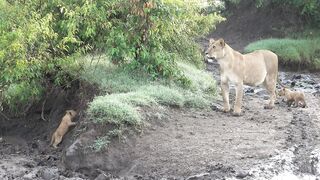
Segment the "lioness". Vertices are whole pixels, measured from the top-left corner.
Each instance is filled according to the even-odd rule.
[[[67,110],[66,113],[62,119],[62,120],[59,126],[53,134],[51,140],[50,145],[53,145],[54,148],[57,148],[57,145],[61,142],[63,137],[66,133],[71,125],[72,126],[76,125],[76,123],[74,122],[72,122],[72,120],[76,115],[77,114],[76,111],[72,110]]]
[[[223,39],[215,40],[210,38],[209,46],[206,52],[207,58],[212,58],[216,59],[220,66],[221,82],[222,94],[224,103],[223,110],[225,112],[230,112],[229,97],[229,81],[236,84],[236,97],[234,107],[234,115],[239,116],[241,113],[241,108],[243,93],[243,85],[257,86],[263,83],[267,90],[270,96],[270,101],[268,105],[264,105],[266,109],[270,109],[274,107],[274,104],[276,96],[275,92],[277,79],[278,75],[278,59],[277,55],[272,52],[268,50],[258,50],[244,55],[234,50],[228,45],[227,45]]]
[[[294,106],[297,107],[299,106],[299,102],[301,102],[301,107],[306,107],[305,96],[303,92],[292,91],[289,89],[284,87],[284,88],[281,89],[278,94],[280,95],[278,96],[285,96],[287,101],[287,105],[290,107],[294,102]]]

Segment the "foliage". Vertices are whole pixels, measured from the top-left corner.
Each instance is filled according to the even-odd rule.
[[[141,70],[147,73],[153,79],[160,77],[172,79],[185,85],[191,83],[177,67],[176,60],[183,60],[201,66],[202,57],[198,46],[194,41],[209,32],[215,24],[224,19],[214,13],[204,13],[198,1],[176,0],[99,0],[95,1],[83,0],[78,1],[72,0],[57,0],[44,2],[39,0],[28,1],[10,0],[0,0],[0,84],[0,89],[3,93],[0,98],[9,106],[19,108],[18,104],[24,107],[26,103],[31,103],[40,99],[42,94],[49,88],[59,86],[68,86],[69,82],[78,77],[78,73],[82,69],[82,65],[68,67],[74,64],[75,57],[88,53],[99,53],[110,57],[112,63],[125,66],[127,70]]]
[[[245,49],[246,52],[249,52],[260,49],[267,49],[272,51],[276,53],[279,57],[282,63],[286,65],[297,65],[308,66],[309,69],[320,69],[319,63],[318,61],[320,57],[320,48],[319,44],[320,42],[320,38],[315,38],[313,39],[267,39],[254,42],[248,45]]]

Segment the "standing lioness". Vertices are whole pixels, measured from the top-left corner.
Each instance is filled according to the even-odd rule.
[[[267,90],[270,95],[270,100],[269,104],[264,107],[270,109],[274,107],[274,103],[276,96],[275,92],[278,73],[278,59],[277,55],[272,52],[268,50],[258,50],[244,55],[234,50],[221,39],[215,41],[214,39],[210,39],[209,47],[206,52],[206,57],[216,59],[220,66],[221,81],[221,85],[224,104],[224,112],[230,112],[229,97],[229,81],[236,84],[236,97],[234,107],[234,115],[241,115],[241,106],[243,94],[243,84],[254,86],[259,85],[263,83]]]
[[[51,140],[50,145],[53,145],[54,148],[57,148],[57,145],[61,142],[63,137],[67,132],[70,126],[73,126],[77,124],[74,122],[72,122],[72,120],[76,115],[77,114],[76,111],[72,110],[67,110],[66,113],[62,119],[62,120],[59,126],[53,134]]]

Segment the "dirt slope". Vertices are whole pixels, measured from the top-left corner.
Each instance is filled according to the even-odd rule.
[[[243,51],[244,47],[250,43],[259,39],[284,37],[287,34],[294,32],[303,30],[303,26],[304,22],[299,15],[299,13],[289,8],[286,9],[270,3],[265,6],[267,7],[260,8],[256,8],[255,0],[244,0],[238,5],[228,7],[226,14],[229,14],[226,21],[218,25],[216,30],[211,34],[207,37],[218,38],[224,38],[227,43],[233,48],[238,51]],[[208,42],[204,41],[203,43],[205,44]]]

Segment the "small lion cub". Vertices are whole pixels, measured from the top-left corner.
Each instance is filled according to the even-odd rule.
[[[297,107],[299,106],[299,102],[301,102],[301,107],[305,108],[306,107],[305,96],[303,92],[293,91],[290,90],[290,89],[283,87],[285,88],[282,88],[279,92],[279,96],[285,96],[287,101],[287,105],[290,107],[294,102],[294,106]]]
[[[57,145],[61,142],[63,137],[67,132],[70,126],[73,126],[77,124],[74,122],[72,122],[72,120],[76,115],[77,114],[76,111],[72,110],[66,110],[66,113],[62,119],[62,120],[59,126],[53,134],[51,140],[50,145],[53,145],[54,148],[57,148]]]

